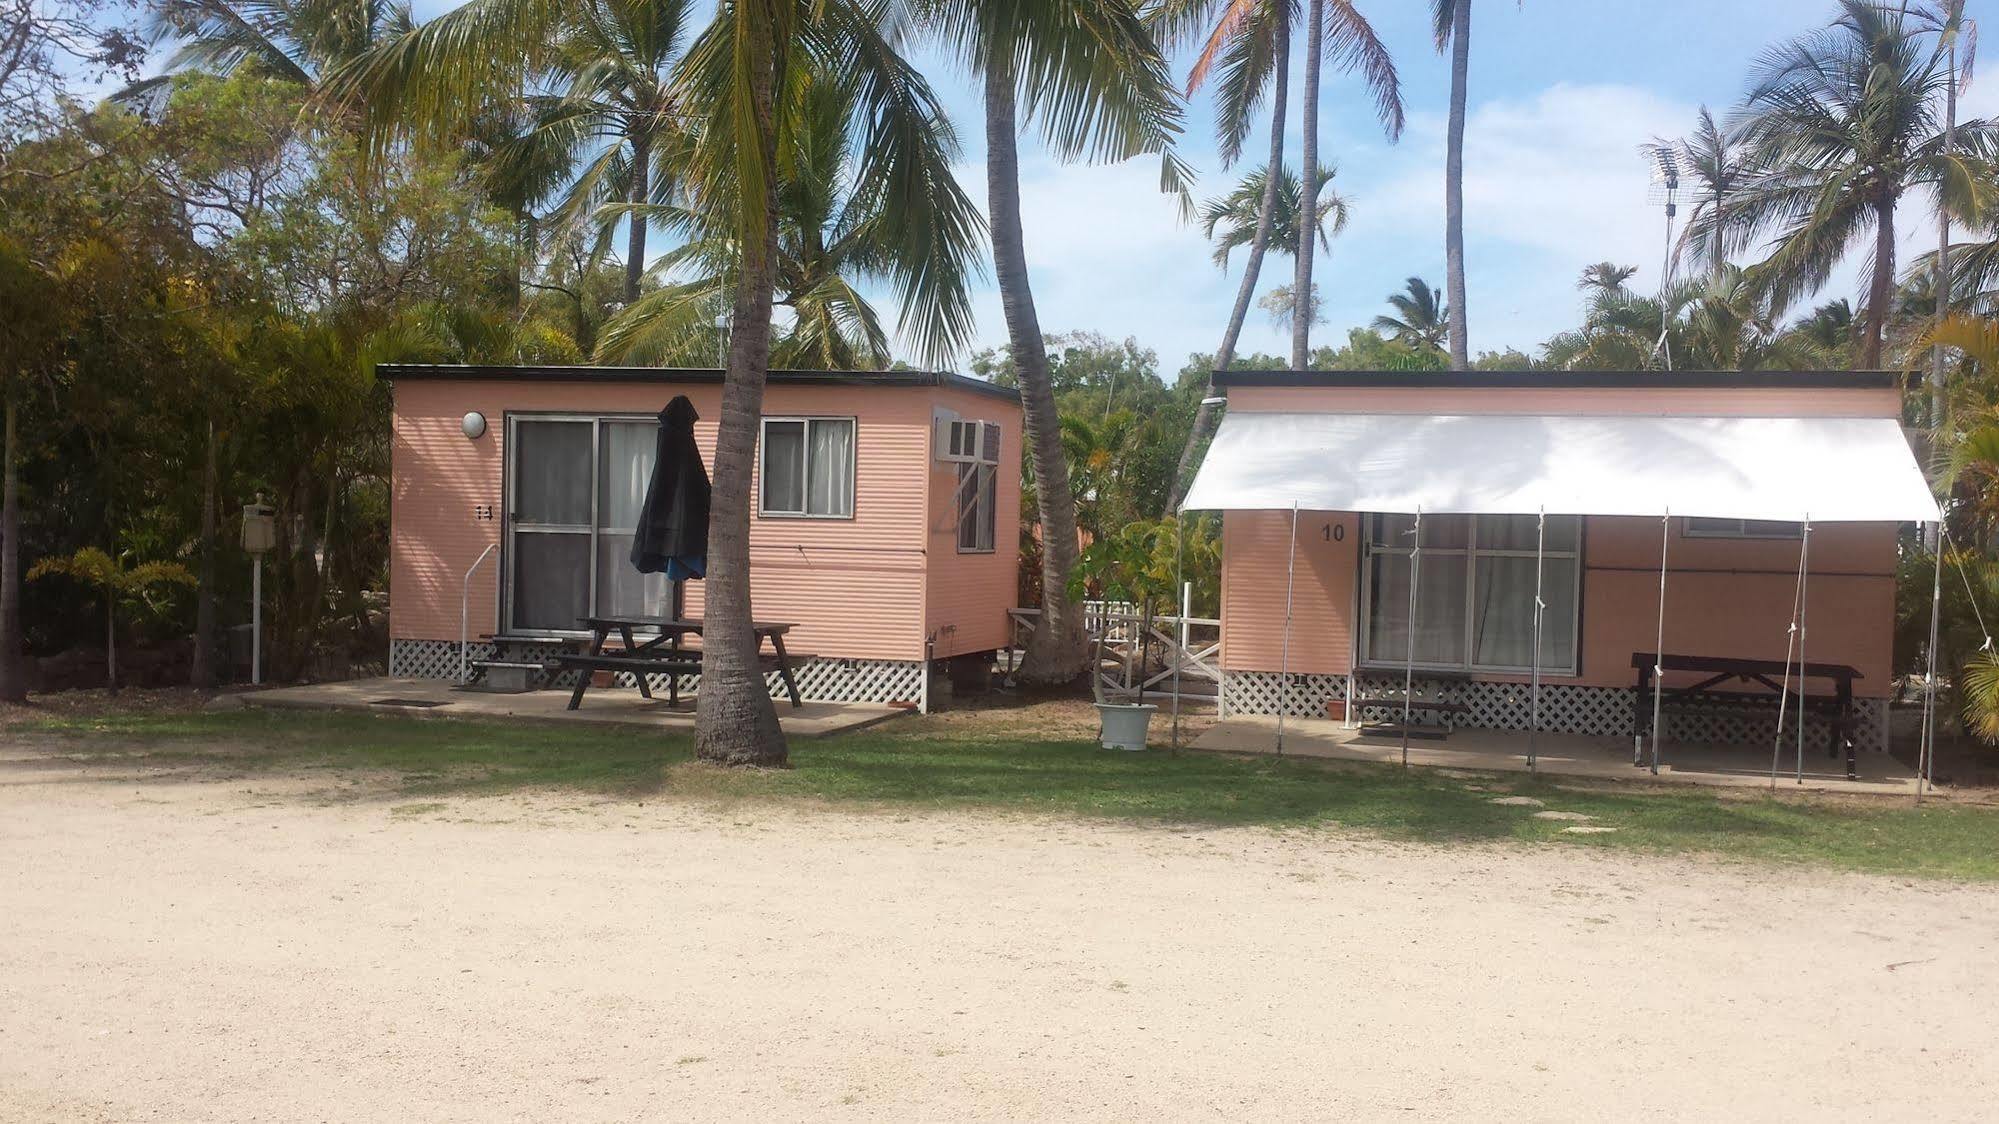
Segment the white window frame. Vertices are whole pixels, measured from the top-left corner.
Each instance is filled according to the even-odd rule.
[[[1803,523],[1783,520],[1735,519],[1704,517],[1682,517],[1681,528],[1683,538],[1707,539],[1785,541],[1796,541],[1802,538]],[[1749,530],[1751,524],[1759,524],[1772,529],[1753,531]],[[1785,527],[1785,531],[1775,531],[1775,527]]]
[[[602,536],[606,533],[633,533],[635,528],[601,528],[603,428],[608,424],[625,423],[657,424],[657,414],[560,412],[509,412],[504,415],[505,444],[502,464],[505,502],[499,588],[499,620],[503,622],[502,631],[508,635],[563,637],[591,635],[586,628],[556,629],[515,628],[514,619],[514,580],[518,560],[513,544],[514,534],[587,534],[589,543],[586,583],[586,611],[596,613],[597,581]],[[517,506],[519,427],[520,423],[547,422],[588,425],[591,433],[589,468],[590,510],[588,524],[545,524],[521,525],[515,517]]]
[[[860,436],[857,415],[771,415],[760,420],[756,457],[757,475],[755,482],[758,518],[851,521],[856,518],[859,506],[858,463]],[[812,480],[811,433],[814,424],[831,422],[848,424],[853,432],[848,465],[850,511],[840,514],[772,509],[765,506],[764,469],[765,436],[769,426],[774,423],[803,423],[803,447],[801,459],[802,486],[800,493],[803,502],[808,505]]]
[[[1417,661],[1411,666],[1421,670],[1478,673],[1532,675],[1532,666],[1471,663],[1476,637],[1476,599],[1479,558],[1536,557],[1535,550],[1480,548],[1477,544],[1478,516],[1467,516],[1469,525],[1465,547],[1438,548],[1425,545],[1421,551],[1425,558],[1444,554],[1468,557],[1464,593],[1466,608],[1461,662],[1445,663]],[[1371,646],[1372,593],[1377,556],[1409,556],[1411,548],[1375,544],[1374,522],[1389,517],[1378,513],[1363,513],[1360,519],[1362,561],[1358,591],[1360,667],[1371,669],[1403,668],[1404,660],[1376,660],[1367,649]],[[1582,563],[1584,528],[1583,518],[1576,515],[1577,525],[1576,547],[1572,550],[1547,550],[1540,553],[1544,561],[1572,560],[1575,568],[1571,607],[1570,662],[1565,666],[1542,666],[1542,676],[1575,677],[1580,674],[1581,599],[1584,571]]]

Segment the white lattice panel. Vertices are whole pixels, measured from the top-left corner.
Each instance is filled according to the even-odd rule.
[[[802,697],[811,701],[845,702],[915,701],[920,697],[924,667],[919,661],[816,659],[793,669]],[[456,641],[398,639],[391,643],[390,675],[394,677],[457,680],[459,668],[459,645]],[[563,647],[553,642],[545,647],[515,647],[511,653],[526,659],[548,659]],[[467,661],[492,658],[493,645],[476,641],[467,648]],[[772,697],[786,698],[781,677],[774,671],[765,676]],[[680,692],[691,695],[699,689],[699,675],[680,677]],[[551,678],[550,687],[573,687],[575,672],[563,672]],[[614,681],[618,687],[631,688],[635,684],[631,673],[617,673]],[[666,677],[652,676],[649,681],[656,691],[666,690]]]
[[[1554,732],[1629,738],[1633,731],[1634,689],[1547,683],[1540,689],[1539,728]],[[1534,718],[1530,684],[1426,681],[1420,674],[1415,679],[1418,696],[1443,697],[1466,703],[1470,709],[1456,720],[1461,726],[1525,731]],[[1664,713],[1665,737],[1672,741],[1726,745],[1772,745],[1776,714],[1675,712],[1669,709]],[[1279,712],[1281,685],[1278,673],[1233,671],[1227,674],[1227,707],[1233,713],[1273,715]],[[1292,674],[1285,713],[1295,717],[1324,717],[1328,700],[1345,697],[1345,679],[1341,676]],[[1881,750],[1886,744],[1886,704],[1880,700],[1856,700],[1856,744],[1863,750]],[[1399,696],[1402,676],[1362,675],[1355,682],[1359,696]],[[1807,715],[1806,749],[1823,752],[1829,734],[1822,717]],[[1390,717],[1391,707],[1376,707],[1357,717]],[[1786,730],[1795,731],[1795,716],[1786,717]]]

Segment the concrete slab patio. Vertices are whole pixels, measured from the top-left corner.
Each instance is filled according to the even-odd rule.
[[[511,694],[458,690],[448,681],[380,677],[249,692],[229,697],[248,707],[332,710],[406,714],[428,717],[528,720],[552,723],[614,724],[667,729],[691,733],[694,725],[693,695],[682,695],[681,709],[669,709],[664,699],[646,700],[633,688],[603,688],[590,690],[578,711],[567,710],[569,690],[545,690]],[[911,712],[905,709],[872,703],[807,702],[795,709],[782,699],[776,703],[780,722],[787,736],[809,738],[852,732]]]
[[[1629,739],[1545,733],[1536,738],[1536,770],[1545,774],[1637,782],[1769,788],[1770,754],[1768,748],[1663,743],[1659,775],[1632,765]],[[1858,757],[1859,780],[1847,780],[1842,762],[1827,757],[1822,746],[1807,744],[1801,786],[1794,754],[1787,749],[1778,776],[1779,789],[1912,796],[1916,789],[1914,772],[1887,753],[1863,752]],[[1442,740],[1410,740],[1408,762],[1413,765],[1485,771],[1528,772],[1525,732],[1461,728]],[[1283,752],[1287,755],[1393,764],[1402,761],[1400,739],[1369,736],[1329,719],[1286,719]],[[1265,716],[1235,716],[1219,723],[1192,742],[1193,748],[1234,753],[1267,754],[1276,752],[1277,719]]]

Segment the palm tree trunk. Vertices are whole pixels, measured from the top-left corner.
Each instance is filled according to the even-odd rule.
[[[997,54],[985,74],[988,195],[995,273],[1009,334],[1009,349],[1022,390],[1025,433],[1036,483],[1043,552],[1041,616],[1028,644],[1017,678],[1026,683],[1046,685],[1072,683],[1087,666],[1087,649],[1080,606],[1071,600],[1067,588],[1079,554],[1075,499],[1071,488],[1045,346],[1027,274],[1020,204],[1014,74],[1008,58]]]
[[[1886,323],[1889,315],[1895,272],[1895,232],[1894,221],[1895,201],[1892,195],[1885,194],[1876,201],[1876,242],[1868,301],[1865,335],[1858,365],[1859,369],[1878,370],[1881,364]]]
[[[194,643],[190,672],[190,685],[197,688],[213,688],[218,681],[214,661],[216,633],[216,613],[215,580],[218,516],[218,451],[214,421],[210,419],[207,426],[207,442],[202,483],[199,550],[199,566]]]
[[[752,103],[765,175],[761,235],[745,240],[733,305],[733,323],[714,458],[716,466],[710,514],[701,686],[697,696],[696,753],[702,760],[733,766],[782,767],[788,763],[788,748],[760,666],[759,641],[753,626],[750,562],[751,480],[769,361],[778,218],[775,122],[776,50],[756,51],[752,81]]]
[[[1176,466],[1175,481],[1164,515],[1171,515],[1179,506],[1191,484],[1195,459],[1217,424],[1217,412],[1207,400],[1216,397],[1212,371],[1229,369],[1253,298],[1274,223],[1283,160],[1288,94],[1288,20],[1276,19],[1271,30],[1273,86],[1270,151],[1266,167],[1266,182],[1255,234],[1250,245],[1245,270],[1222,342],[1216,353],[1206,388]]]
[[[1939,182],[1938,227],[1938,248],[1935,261],[1933,286],[1936,323],[1939,327],[1950,314],[1951,278],[1949,267],[1950,234],[1951,226],[1949,214],[1942,204],[1942,186]],[[1944,347],[1934,346],[1931,354],[1929,422],[1933,430],[1943,425],[1946,399],[1946,369]],[[1947,160],[1954,149],[1958,86],[1957,51],[1954,42],[1947,55],[1946,113],[1942,155]]]
[[[1301,108],[1302,139],[1301,148],[1301,188],[1294,265],[1291,367],[1302,371],[1309,366],[1310,328],[1316,313],[1312,284],[1314,239],[1317,228],[1316,201],[1320,176],[1317,164],[1319,95],[1323,46],[1324,15],[1323,0],[1309,0],[1307,14],[1304,81]],[[1266,174],[1274,180],[1278,169],[1272,169]]]
[[[639,297],[641,279],[644,273],[648,227],[648,220],[638,212],[629,215],[629,222],[624,299],[628,304]],[[628,201],[636,206],[642,206],[649,202],[649,167],[650,141],[642,137],[633,137],[632,178]]]
[[[25,658],[21,617],[20,519],[18,496],[18,391],[14,381],[9,379],[6,386],[4,409],[4,451],[0,453],[5,468],[0,468],[0,702],[24,703],[27,697]]]
[[[1468,77],[1469,28],[1471,0],[1456,0],[1451,33],[1451,87],[1448,123],[1446,173],[1446,252],[1450,363],[1452,370],[1467,370],[1469,366],[1463,223],[1463,153]]]
[[[117,590],[114,584],[107,584],[104,593],[106,601],[106,650],[107,690],[109,694],[116,695],[119,689],[117,662],[115,609]]]

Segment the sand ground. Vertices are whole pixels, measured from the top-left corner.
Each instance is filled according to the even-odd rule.
[[[530,795],[411,803],[324,797],[324,778],[143,776],[63,762],[21,747],[0,754],[0,1119],[1219,1120],[1989,1119],[1999,1099],[1999,890],[1601,852],[1393,845],[1327,831],[1197,830],[953,814],[917,815]]]

